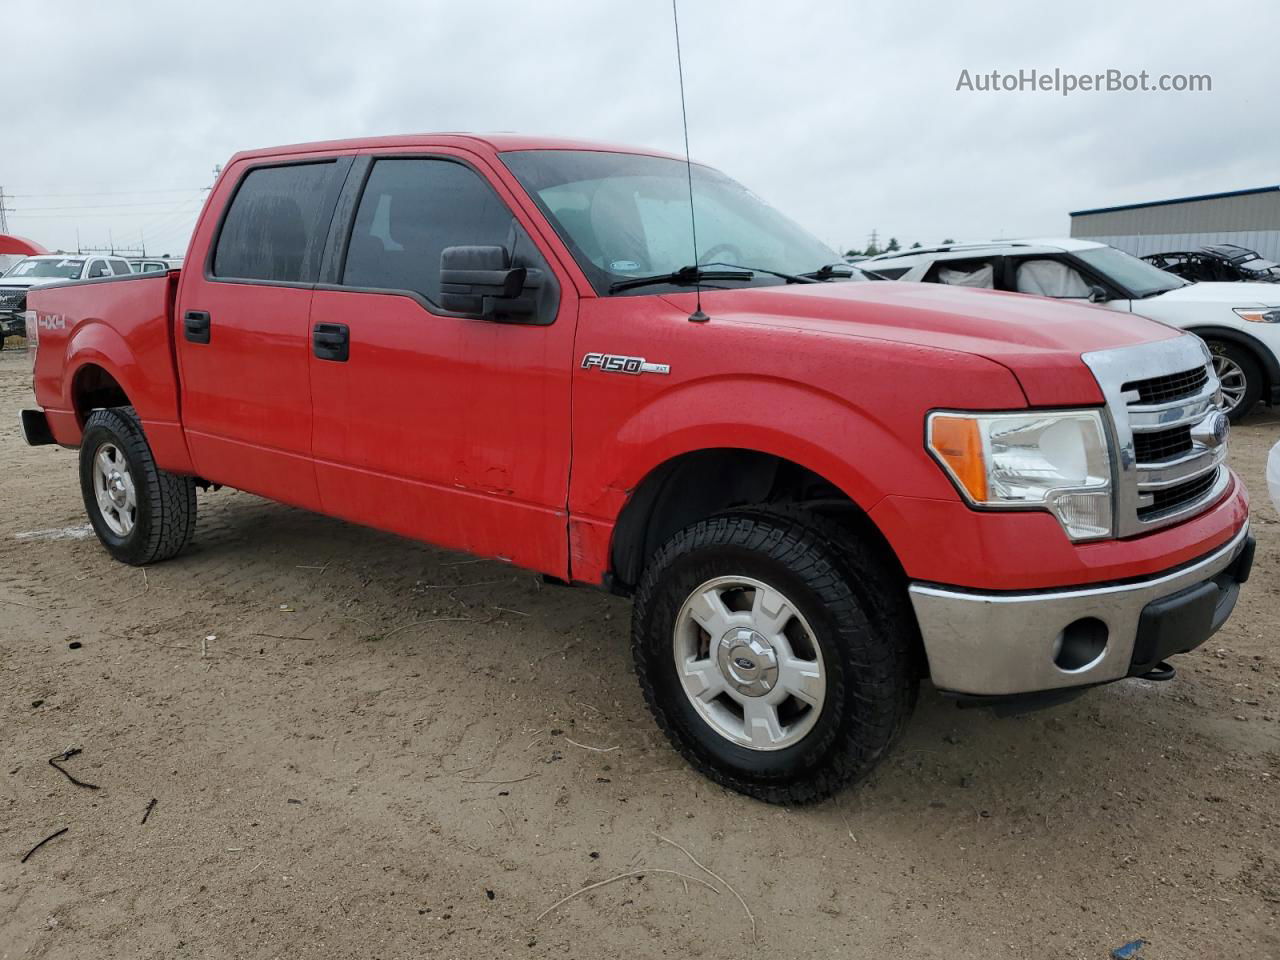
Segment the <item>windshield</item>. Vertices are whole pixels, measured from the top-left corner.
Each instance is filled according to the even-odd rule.
[[[1255,272],[1266,272],[1271,270],[1277,266],[1277,263],[1257,257],[1254,259],[1249,259],[1238,264],[1242,269]]]
[[[6,277],[53,278],[74,279],[79,277],[84,261],[77,259],[27,259],[18,263],[5,274]]]
[[[1135,298],[1150,296],[1187,285],[1187,281],[1112,247],[1102,247],[1078,251],[1074,255],[1122,289],[1127,291]]]
[[[673,273],[693,262],[687,171],[684,161],[643,155],[587,151],[532,150],[503,153],[502,160],[541,207],[599,294],[608,292],[611,285],[627,279]],[[698,245],[697,264],[730,265],[799,275],[842,260],[836,253],[738,183],[709,168],[696,165],[692,169]],[[759,272],[751,281],[725,281],[731,287],[770,285],[786,281]],[[662,290],[662,284],[628,291],[641,294]]]

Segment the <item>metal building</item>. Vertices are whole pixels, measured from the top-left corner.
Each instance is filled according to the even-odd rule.
[[[1280,262],[1280,185],[1259,188],[1071,212],[1071,237],[1103,242],[1137,256],[1163,252],[1193,250],[1210,243],[1232,243],[1254,250],[1266,259]]]

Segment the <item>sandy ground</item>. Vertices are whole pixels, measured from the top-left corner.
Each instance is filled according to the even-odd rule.
[[[684,767],[656,732],[641,703],[627,648],[628,603],[597,592],[542,586],[535,577],[228,491],[202,496],[196,546],[187,555],[144,572],[114,563],[86,533],[72,451],[25,447],[11,424],[31,399],[26,355],[0,353],[0,958],[820,957],[1101,958],[1128,940],[1147,938],[1142,958],[1280,957],[1280,656],[1275,647],[1280,528],[1271,505],[1255,501],[1258,564],[1232,622],[1201,650],[1181,658],[1176,682],[1114,684],[1057,710],[1009,720],[957,709],[927,687],[904,742],[869,784],[817,808],[782,810],[724,792]],[[1233,463],[1260,497],[1266,448],[1280,436],[1280,417],[1262,414],[1234,433]],[[587,884],[646,868],[654,873],[605,886],[536,918],[559,899]],[[101,789],[78,788],[45,761],[72,746],[84,749],[64,767]],[[713,880],[655,832],[679,843],[725,881]],[[30,846],[61,827],[70,828],[20,864]],[[739,892],[759,925],[756,944],[745,911],[726,885]],[[713,891],[660,869],[711,881]]]

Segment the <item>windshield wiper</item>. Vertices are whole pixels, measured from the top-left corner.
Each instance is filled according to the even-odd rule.
[[[685,266],[678,270],[670,273],[651,276],[630,278],[612,283],[608,289],[611,294],[625,290],[658,284],[691,285],[703,282],[727,280],[753,280],[754,272],[747,269],[723,270],[707,271],[698,266]]]
[[[704,266],[719,266],[757,273],[761,273],[782,279],[789,283],[807,283],[816,281],[807,275],[797,275],[754,266],[747,266],[719,261],[706,263]]]
[[[824,265],[817,270],[798,275],[804,278],[817,281],[824,281],[836,278],[846,279],[854,277],[854,267],[844,263],[832,263]]]

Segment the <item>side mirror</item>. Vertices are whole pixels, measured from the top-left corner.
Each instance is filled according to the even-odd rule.
[[[1089,286],[1088,299],[1090,303],[1099,303],[1108,301],[1110,298],[1106,291],[1102,286],[1095,284]]]
[[[502,246],[467,245],[446,247],[441,254],[440,270],[441,288],[441,306],[449,311],[481,319],[503,322],[522,322],[536,311],[533,297],[522,296],[527,289],[538,285],[538,271],[512,266],[509,252]]]

